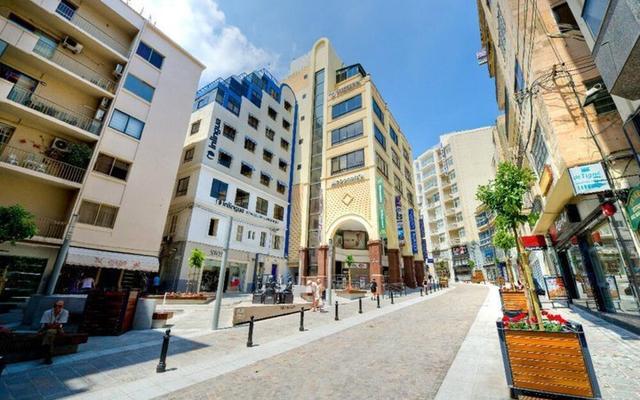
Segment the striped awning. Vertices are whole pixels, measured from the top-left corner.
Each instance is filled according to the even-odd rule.
[[[66,264],[102,268],[110,268],[148,272],[158,272],[159,268],[159,262],[157,257],[122,253],[74,247],[70,247],[68,253],[66,260]]]

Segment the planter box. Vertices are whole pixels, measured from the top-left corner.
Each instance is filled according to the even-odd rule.
[[[440,287],[445,288],[449,287],[448,286],[448,279],[439,279],[439,283]]]
[[[591,360],[582,326],[578,324],[572,324],[573,331],[567,332],[556,332],[513,330],[505,329],[501,319],[497,325],[506,378],[510,390],[511,398],[516,398],[520,395],[558,399],[601,399],[601,395]]]
[[[526,312],[528,308],[528,303],[526,295],[524,290],[500,290],[500,296],[502,305],[502,309],[504,313],[511,312]]]

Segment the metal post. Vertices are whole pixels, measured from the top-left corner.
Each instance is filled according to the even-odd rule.
[[[163,335],[163,340],[159,362],[156,368],[156,373],[161,373],[166,371],[166,360],[168,349],[170,337],[171,329],[166,329],[164,337]]]
[[[362,297],[360,297],[358,298],[359,304],[359,313],[361,314],[363,313],[362,306]]]
[[[408,295],[407,294],[407,290],[405,285],[404,287],[404,296]]]
[[[378,295],[376,296],[377,302],[377,308],[380,308],[380,296]]]
[[[252,316],[250,317],[249,328],[247,344],[246,343],[247,347],[252,347],[253,345],[253,340],[254,320],[254,316]]]
[[[303,332],[305,330],[304,327],[304,307],[301,307],[300,314],[300,322],[299,331]]]
[[[423,294],[423,287],[421,287],[420,290],[420,295],[422,298]]]
[[[233,217],[229,217],[229,225],[226,236],[224,244],[222,260],[219,275],[218,285],[216,293],[213,318],[212,323],[212,329],[217,331],[219,324],[219,318],[223,293],[225,276],[227,264],[229,250],[229,246],[231,233],[233,226]]]
[[[338,301],[335,301],[335,321],[338,321],[339,319],[339,305]]]
[[[390,295],[391,304],[394,304],[394,300],[393,291],[392,292],[391,290]]]
[[[73,214],[70,220],[69,227],[67,231],[63,242],[59,250],[55,261],[53,270],[49,279],[47,288],[46,295],[53,295],[58,280],[61,272],[62,267],[66,259],[68,252],[73,231],[78,215],[79,214]]]
[[[332,300],[332,285],[334,261],[334,251],[333,240],[329,238],[328,242],[329,246],[328,253],[329,251],[328,258],[329,263],[327,271],[327,279],[326,296],[326,300],[329,305]]]

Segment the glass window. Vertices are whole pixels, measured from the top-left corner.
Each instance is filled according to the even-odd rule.
[[[284,207],[278,205],[274,205],[274,216],[273,214],[274,219],[276,219],[282,221],[284,220]]]
[[[145,123],[135,118],[116,109],[115,108],[110,121],[109,126],[114,129],[126,134],[137,139],[140,139]]]
[[[582,17],[589,28],[595,40],[597,38],[608,6],[610,0],[585,0],[582,13]]]
[[[243,208],[248,209],[249,204],[250,194],[240,189],[236,189],[236,194],[234,204],[235,202],[235,205]]]
[[[376,103],[375,99],[372,99],[372,106],[374,113],[383,124],[384,124],[384,114],[377,102]]]
[[[278,193],[284,194],[286,190],[286,185],[283,183],[279,181],[277,183],[277,189]]]
[[[156,68],[161,69],[164,60],[164,56],[143,42],[140,42],[136,52],[138,55],[156,67]]]
[[[252,173],[254,168],[250,165],[244,162],[242,162],[241,165],[240,173],[244,176],[250,178],[252,177]]]
[[[235,141],[236,131],[237,130],[230,126],[229,126],[226,124],[224,124],[223,127],[223,132],[222,130],[223,135],[232,141]]]
[[[363,135],[363,121],[361,120],[331,131],[332,146],[340,143],[351,139]]]
[[[128,174],[129,168],[131,164],[129,163],[104,154],[100,153],[97,158],[94,168],[95,171],[108,175],[121,180],[126,180]]]
[[[364,166],[364,150],[360,149],[352,152],[335,157],[331,159],[331,170],[332,174],[340,173],[348,170],[358,168]]]
[[[183,196],[187,194],[189,182],[190,177],[185,177],[178,180],[176,188],[176,197]]]
[[[211,236],[216,236],[217,234],[218,227],[219,223],[219,220],[217,219],[213,219],[213,217],[210,221],[208,229],[208,235]]]
[[[263,152],[263,160],[269,162],[267,163],[272,163],[273,153],[268,150],[264,149]]]
[[[537,123],[535,129],[531,153],[534,163],[534,168],[539,177],[545,164],[548,156],[548,151],[545,142],[543,133],[539,124]]]
[[[375,137],[379,144],[385,149],[386,149],[386,139],[384,135],[380,130],[374,122],[374,131]]]
[[[237,227],[236,234],[236,241],[241,242],[243,237],[243,234],[244,230],[242,225],[238,225]]]
[[[281,159],[279,159],[279,169],[285,172],[286,172],[288,168],[288,164],[285,160]]]
[[[376,151],[376,165],[378,170],[386,177],[388,177],[388,166],[387,164],[382,157]]]
[[[201,123],[201,120],[199,120],[192,123],[190,131],[190,135],[196,134],[199,131]]]
[[[268,115],[271,119],[275,121],[277,117],[277,113],[273,108],[269,107],[268,107]]]
[[[290,122],[284,119],[282,119],[282,126],[285,130],[289,131],[290,130],[290,126],[291,126]]]
[[[392,161],[396,167],[400,168],[400,161],[399,156],[392,148],[391,153],[391,157]]]
[[[284,103],[284,107],[286,111],[291,111],[292,107],[291,103],[289,103],[289,102],[285,100]]]
[[[336,71],[336,84],[348,79],[359,74],[364,77],[365,73],[360,64],[356,64],[351,66],[340,69]]]
[[[258,213],[266,216],[268,212],[268,201],[262,198],[258,197],[257,196],[256,205],[256,212]]]
[[[222,165],[228,168],[230,168],[230,166],[232,162],[232,156],[222,151],[220,151],[218,155],[218,164]]]
[[[515,79],[515,84],[514,91],[516,92],[520,92],[524,89],[526,84],[524,80],[524,75],[519,62],[516,58],[515,63],[514,71]]]
[[[252,153],[255,152],[256,144],[257,143],[248,137],[245,137],[244,148]]]
[[[263,172],[261,172],[260,181],[261,184],[268,187],[270,185],[271,177],[267,174]]]
[[[185,163],[193,160],[195,148],[193,147],[188,149],[187,149],[184,154],[183,162],[185,162]]]
[[[281,139],[280,144],[282,149],[286,150],[287,152],[289,149],[289,142],[286,140],[282,138]]]
[[[98,226],[109,228],[113,228],[114,226],[118,211],[118,208],[85,200],[83,200],[80,207],[79,212],[78,222]]]
[[[268,139],[272,141],[274,140],[275,135],[275,131],[272,129],[267,127],[266,129],[265,127],[265,134]]]
[[[281,246],[282,237],[277,235],[274,235],[273,238],[273,249],[278,250],[282,247]]]
[[[212,181],[211,191],[210,192],[210,196],[217,199],[221,201],[226,201],[227,192],[228,188],[228,184],[214,178]]]
[[[150,102],[152,101],[155,89],[154,88],[132,74],[128,74],[124,84],[124,88],[130,91],[146,101]]]
[[[362,106],[362,99],[360,94],[351,98],[334,105],[333,104],[332,111],[332,118],[337,118],[348,113],[361,108]]]
[[[392,140],[397,146],[398,144],[398,136],[396,132],[395,131],[391,125],[389,128],[389,133]]]
[[[259,120],[255,117],[254,116],[249,114],[248,117],[248,125],[254,128],[255,129],[257,129],[259,125]]]

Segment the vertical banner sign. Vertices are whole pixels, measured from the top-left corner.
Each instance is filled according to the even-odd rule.
[[[401,202],[401,195],[400,197],[399,195],[395,197],[396,219],[398,238],[400,245],[403,245],[405,239],[403,225],[403,220]]]
[[[627,201],[626,206],[627,212],[632,229],[637,231],[640,226],[640,186],[636,186],[630,190]]]
[[[214,124],[214,128],[208,139],[209,139],[207,155],[206,155],[209,160],[215,159],[215,151],[217,148],[217,143],[221,130],[220,131],[221,120],[217,117]]]
[[[379,234],[381,239],[387,239],[386,228],[386,218],[384,206],[384,182],[382,178],[378,176],[376,179],[376,195],[378,216],[378,220]]]
[[[414,214],[414,209],[413,208],[409,208],[408,210],[408,214],[410,230],[410,234],[412,250],[413,254],[417,254],[418,253],[418,249],[416,233],[416,228]]]
[[[424,261],[427,262],[428,255],[427,254],[427,248],[425,232],[424,220],[422,216],[419,219],[419,226],[421,238],[421,241],[423,256]]]

